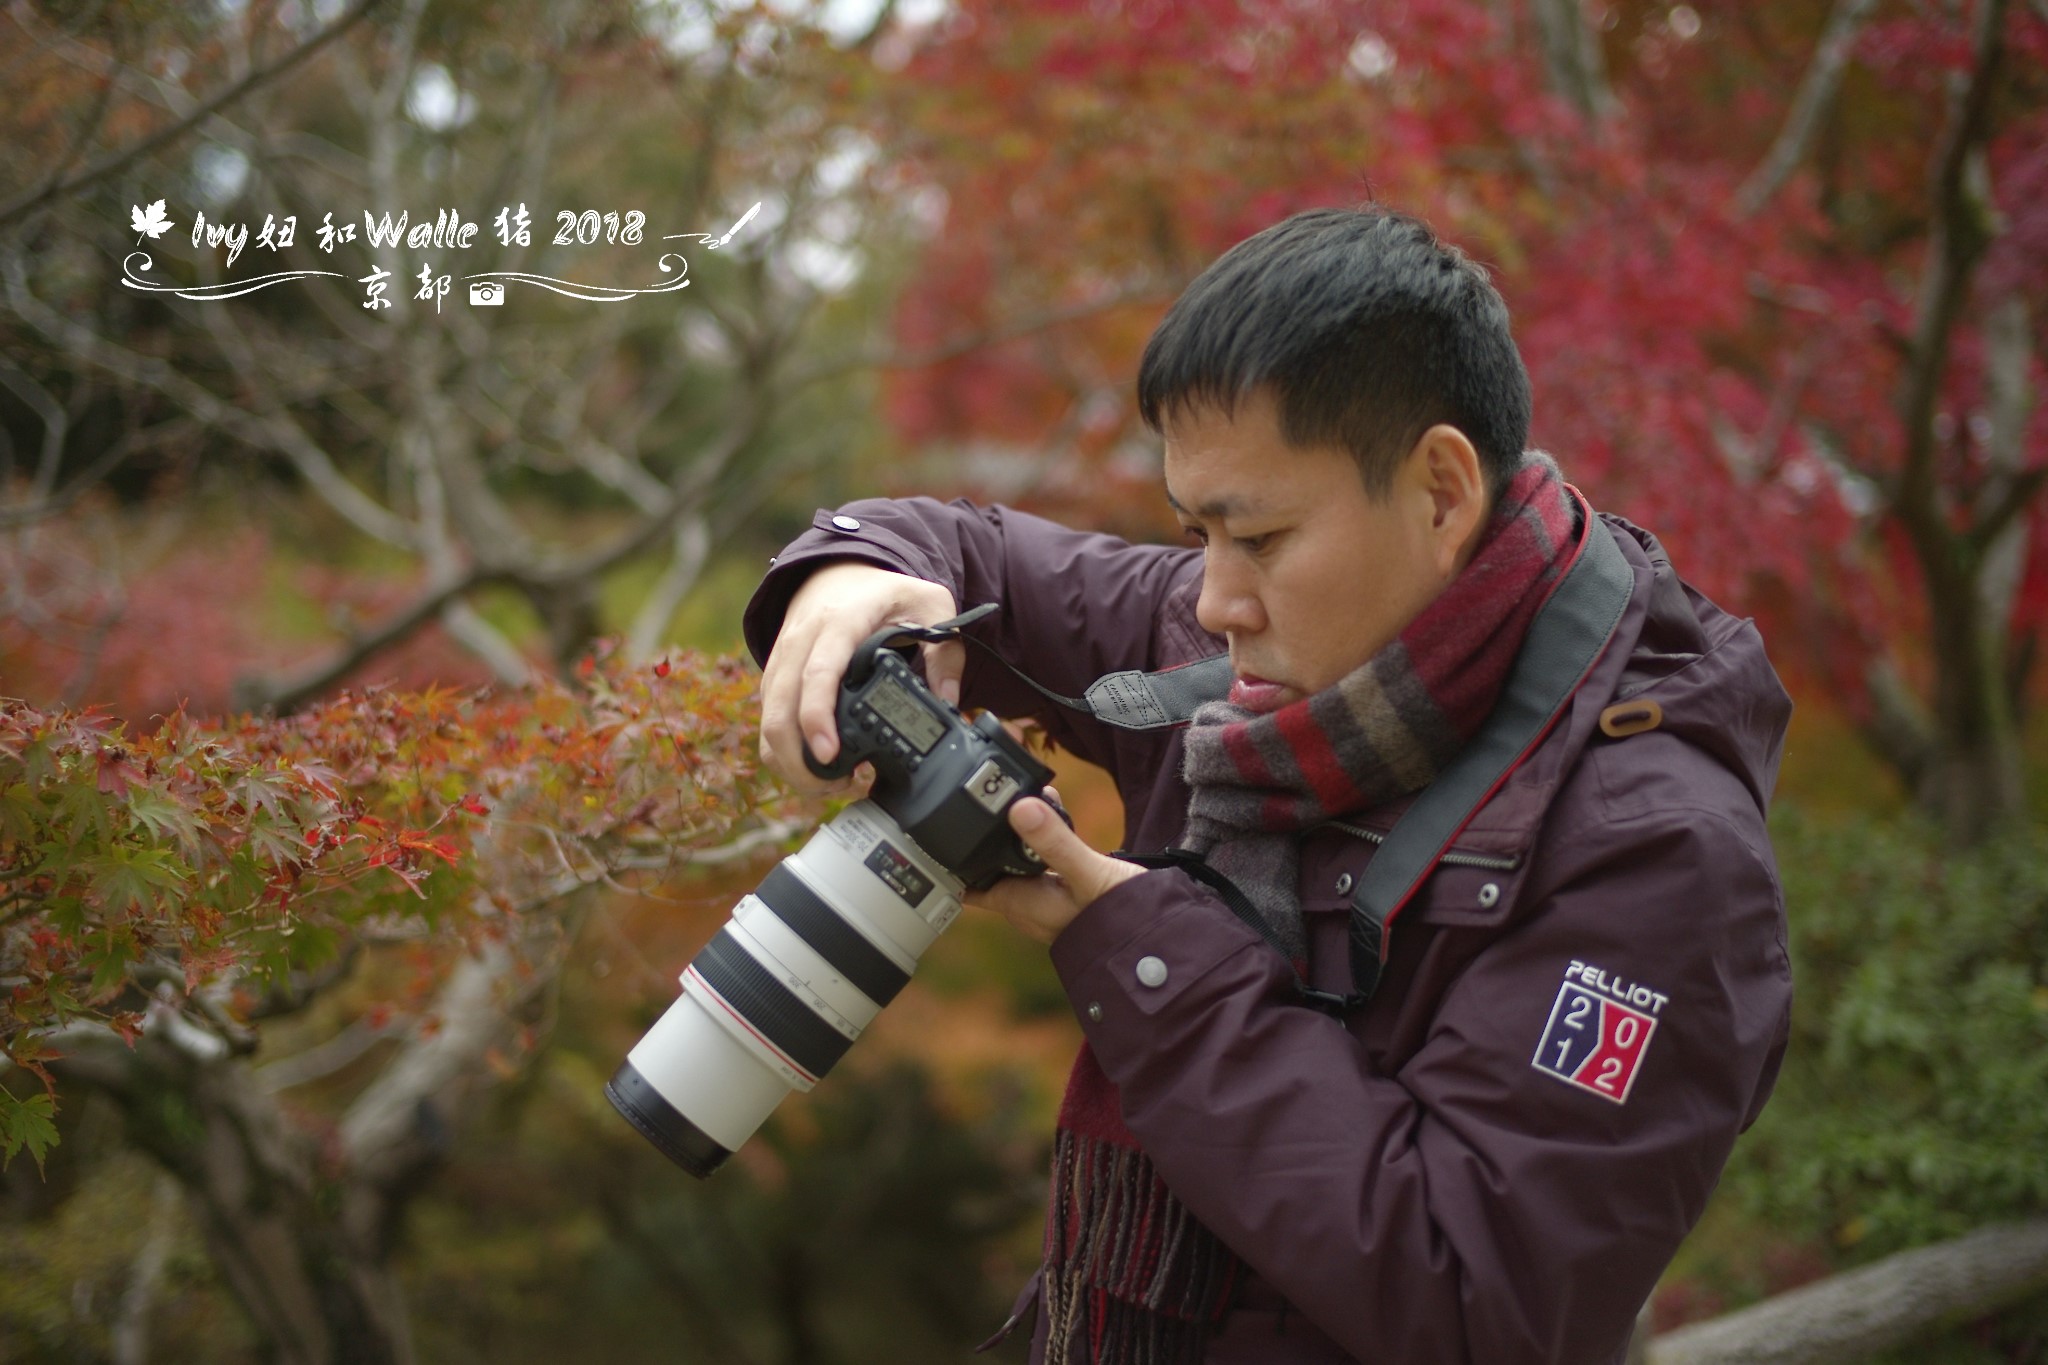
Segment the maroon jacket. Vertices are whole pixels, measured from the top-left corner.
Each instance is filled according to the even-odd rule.
[[[1634,570],[1635,588],[1611,642],[1549,735],[1484,805],[1392,928],[1389,966],[1370,1006],[1343,1026],[1293,1000],[1291,968],[1205,888],[1178,871],[1150,871],[1102,895],[1053,942],[1051,957],[1134,1132],[1173,1190],[1255,1273],[1208,1351],[1208,1362],[1600,1363],[1623,1353],[1637,1312],[1705,1204],[1736,1138],[1765,1104],[1786,1042],[1791,996],[1783,906],[1764,820],[1791,705],[1754,630],[1683,585],[1654,537],[1616,518],[1601,519]],[[913,499],[859,502],[818,518],[775,562],[745,616],[748,644],[764,660],[795,586],[823,559],[856,558],[947,585],[961,606],[997,600],[1003,611],[975,631],[1048,687],[1075,696],[1104,672],[1188,662],[1224,647],[1195,623],[1200,551],[1128,544],[1004,509]],[[1127,732],[1052,706],[970,649],[963,704],[1041,720],[1060,744],[1112,773],[1127,808],[1126,849],[1156,852],[1178,840],[1187,806],[1180,731]],[[1299,890],[1311,941],[1311,985],[1346,990],[1348,892],[1399,806],[1303,836]],[[1661,725],[1620,739],[1602,732],[1601,713],[1620,699],[1657,701]],[[1143,985],[1134,968],[1146,956],[1166,963],[1164,983]]]

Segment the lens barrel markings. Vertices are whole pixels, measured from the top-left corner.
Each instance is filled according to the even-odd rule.
[[[783,864],[776,865],[753,894],[836,971],[878,1006],[888,1005],[911,978],[883,954]]]
[[[771,975],[726,929],[721,929],[690,965],[751,1027],[799,1068],[815,1078],[824,1076],[849,1048],[852,1042]]]

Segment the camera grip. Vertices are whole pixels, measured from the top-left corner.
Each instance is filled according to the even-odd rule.
[[[823,764],[815,757],[806,740],[800,741],[803,762],[808,770],[815,776],[823,780],[837,780],[849,776],[860,761],[859,756],[850,756],[845,748],[843,734],[839,755],[832,763]]]

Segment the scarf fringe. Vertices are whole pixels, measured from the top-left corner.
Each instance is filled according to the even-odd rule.
[[[1048,1221],[1043,1310],[1048,1314],[1047,1365],[1197,1365],[1212,1327],[1228,1308],[1240,1262],[1173,1194],[1143,1151],[1062,1130],[1055,1140],[1052,1215]]]

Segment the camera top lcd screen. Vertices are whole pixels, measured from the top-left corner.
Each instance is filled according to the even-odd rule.
[[[901,734],[920,754],[927,753],[946,731],[943,723],[895,681],[885,678],[868,694],[867,701],[878,715]]]

